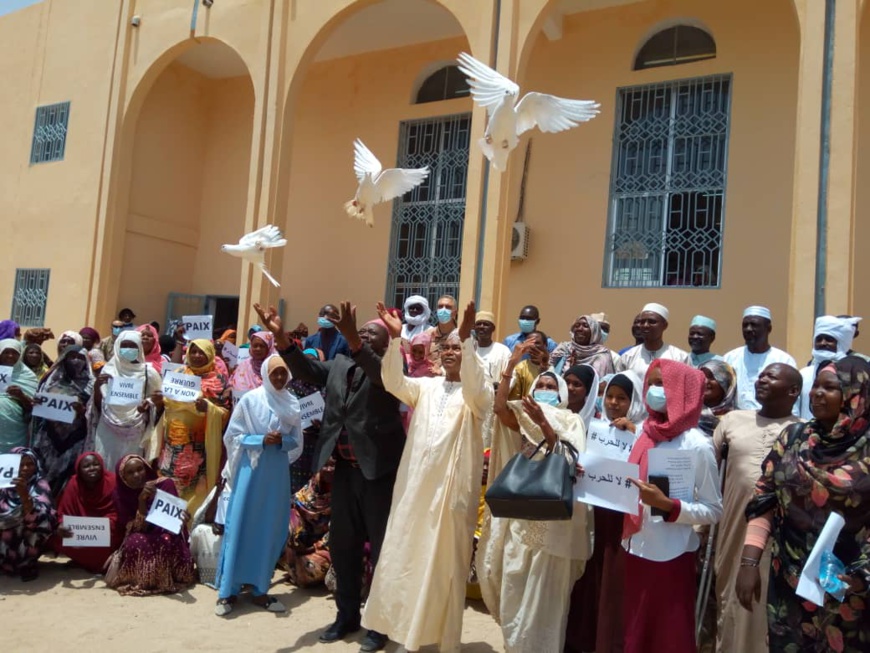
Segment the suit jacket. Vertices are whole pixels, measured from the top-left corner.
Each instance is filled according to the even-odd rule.
[[[365,478],[373,480],[397,470],[402,454],[405,441],[405,433],[400,414],[398,399],[384,389],[381,377],[381,358],[366,344],[350,357],[340,354],[334,360],[322,362],[307,358],[296,345],[280,353],[295,379],[325,387],[325,407],[314,455],[313,472],[319,471],[334,451],[341,431],[345,428],[356,459]],[[347,379],[352,373],[350,386]]]

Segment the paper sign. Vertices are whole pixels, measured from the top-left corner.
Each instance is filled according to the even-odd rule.
[[[210,315],[201,315],[199,316],[182,316],[182,323],[185,329],[183,337],[187,340],[203,339],[212,340],[213,336],[213,317]]]
[[[63,538],[62,545],[69,547],[111,547],[110,519],[101,517],[83,517],[64,515],[62,524],[73,532],[73,538]]]
[[[12,480],[18,477],[20,465],[21,454],[2,454],[0,457],[0,489],[13,487]]]
[[[182,363],[176,363],[168,362],[164,361],[162,365],[162,376],[165,377],[168,373],[184,369],[185,365]]]
[[[182,525],[182,515],[187,506],[187,502],[162,490],[157,489],[155,495],[151,508],[146,518],[147,521],[175,534],[180,532]]]
[[[610,426],[609,421],[599,420],[593,420],[590,424],[587,436],[586,451],[616,460],[627,461],[633,445],[637,435],[628,430],[623,430]]]
[[[77,398],[73,396],[56,393],[37,393],[34,398],[41,401],[41,403],[36,403],[32,410],[32,415],[36,417],[41,417],[48,420],[61,422],[70,424],[73,423],[77,415],[72,405],[77,402]]]
[[[136,379],[112,378],[109,383],[110,388],[106,402],[108,405],[121,406],[126,406],[139,405],[143,400],[143,393],[144,379]]]
[[[225,490],[219,495],[215,518],[215,523],[218,524],[225,525],[230,498],[230,493]]]
[[[0,392],[5,392],[11,381],[13,370],[13,368],[9,366],[0,366]]]
[[[178,401],[191,403],[197,400],[201,393],[201,378],[197,376],[185,374],[182,372],[170,372],[163,377],[162,392],[164,397]]]
[[[232,368],[237,366],[239,349],[232,343],[226,340],[222,347],[222,356],[225,360],[228,367]]]
[[[245,359],[250,358],[250,350],[249,346],[244,348],[239,348],[237,355],[237,363]]]
[[[694,452],[690,451],[669,449],[653,449],[648,450],[648,475],[667,476],[669,480],[669,497],[683,501],[690,502],[694,500],[695,471],[694,467],[695,459]]]
[[[583,476],[579,477],[575,485],[575,500],[591,505],[607,508],[621,512],[636,514],[638,510],[639,490],[628,478],[638,478],[640,466],[591,453],[580,453],[577,461],[585,468]]]
[[[826,522],[808,557],[800,576],[796,592],[800,596],[820,606],[824,605],[825,590],[821,586],[819,582],[822,553],[827,552],[832,552],[840,532],[845,523],[844,517],[836,513],[830,513]]]
[[[298,401],[300,405],[301,428],[305,429],[310,427],[313,420],[321,420],[323,415],[325,405],[323,398],[318,391]]]

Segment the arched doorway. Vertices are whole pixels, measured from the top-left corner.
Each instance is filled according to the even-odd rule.
[[[118,304],[133,307],[141,321],[159,320],[200,311],[215,314],[215,326],[235,325],[238,308],[240,262],[220,254],[220,244],[237,241],[244,227],[254,111],[254,89],[246,64],[232,48],[217,40],[205,40],[180,54],[169,62],[149,87],[138,111],[126,119],[135,121],[129,141],[130,177],[126,215]]]

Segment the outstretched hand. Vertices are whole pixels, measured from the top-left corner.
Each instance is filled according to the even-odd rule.
[[[391,338],[398,338],[401,336],[402,326],[401,320],[396,316],[388,311],[383,302],[377,302],[376,309],[379,317],[386,325]]]
[[[474,301],[470,301],[465,307],[460,325],[458,329],[458,335],[463,342],[470,337],[476,320],[476,307]]]
[[[276,308],[270,305],[266,311],[259,303],[254,303],[253,306],[263,326],[267,329],[274,335],[276,348],[280,350],[287,349],[291,344],[283,329],[283,324]]]
[[[341,334],[349,341],[354,337],[358,336],[356,316],[356,306],[352,306],[350,301],[342,301],[339,307],[339,318],[327,317],[336,327]]]

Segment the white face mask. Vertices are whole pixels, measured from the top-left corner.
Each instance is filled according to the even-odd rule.
[[[409,314],[405,314],[405,322],[412,326],[418,326],[428,321],[428,316],[425,311],[417,316],[413,316]]]
[[[601,331],[601,338],[600,343],[602,344],[606,343],[609,337],[609,332],[602,330]]]
[[[657,412],[664,412],[666,408],[666,396],[664,387],[660,386],[649,386],[646,395],[646,402],[649,408]]]
[[[813,349],[812,352],[813,361],[818,364],[825,362],[840,360],[843,356],[838,352],[833,352],[825,350]]]

